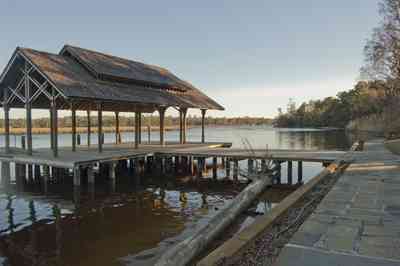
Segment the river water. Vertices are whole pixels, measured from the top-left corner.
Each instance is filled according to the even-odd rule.
[[[0,265],[22,266],[27,265],[140,265],[152,265],[155,259],[170,246],[190,235],[196,225],[206,223],[240,191],[239,187],[224,183],[216,184],[206,183],[202,185],[186,184],[172,177],[155,177],[146,179],[140,187],[125,184],[112,189],[106,185],[97,185],[94,190],[84,189],[74,192],[71,187],[51,185],[46,193],[38,187],[28,187],[18,191],[13,186],[7,190],[0,188]],[[234,147],[243,147],[243,142],[248,141],[253,148],[312,149],[346,150],[351,143],[342,131],[336,131],[305,129],[277,129],[267,126],[244,126],[242,127],[215,127],[206,129],[206,141],[232,142]],[[282,197],[268,197],[261,198],[255,208],[258,213],[264,213],[271,209]],[[321,163],[305,163],[303,173],[305,182],[322,170]],[[49,147],[49,135],[35,135],[33,139],[34,147]],[[188,131],[188,141],[200,141],[200,129],[193,128]],[[58,136],[60,145],[70,145],[71,136],[67,134]],[[166,140],[178,140],[178,132],[172,131],[166,133]],[[132,141],[134,137],[132,133],[123,133],[123,141]],[[11,137],[11,144],[19,146],[20,136]],[[105,142],[114,142],[114,134],[105,134]],[[150,140],[158,140],[157,132],[152,132]],[[286,170],[282,168],[282,179],[284,182]],[[225,172],[221,168],[218,173],[222,178]],[[92,143],[96,143],[97,136],[93,134]],[[0,145],[3,145],[4,137],[0,136]],[[82,142],[86,143],[86,136],[82,135]],[[143,134],[143,140],[147,141],[147,135]]]

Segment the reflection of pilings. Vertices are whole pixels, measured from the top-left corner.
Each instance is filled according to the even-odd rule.
[[[55,237],[56,237],[55,241],[56,245],[55,247],[56,261],[56,265],[60,265],[61,261],[62,241],[62,235],[61,216],[61,212],[60,208],[56,205],[54,205],[53,208],[53,215],[55,219],[55,223],[56,233]]]
[[[12,233],[14,232],[14,228],[16,227],[14,223],[14,210],[12,206],[12,201],[13,199],[11,195],[8,195],[7,198],[7,204],[6,209],[8,212],[8,230]]]

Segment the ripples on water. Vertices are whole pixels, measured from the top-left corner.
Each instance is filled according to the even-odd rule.
[[[45,193],[37,188],[26,188],[22,191],[11,190],[7,191],[0,190],[0,265],[132,265],[150,265],[166,248],[190,235],[196,225],[207,222],[219,210],[225,206],[239,191],[231,185],[226,185],[199,187],[180,184],[163,177],[162,181],[148,182],[144,187],[138,188],[128,185],[118,186],[115,190],[106,185],[97,187],[93,190],[83,187],[81,191],[72,191],[72,187],[49,186],[49,191]],[[330,131],[273,129],[269,127],[241,127],[237,128],[222,127],[207,129],[207,140],[214,141],[232,142],[234,147],[242,147],[243,138],[247,138],[254,148],[325,149],[348,149],[350,142],[341,131]],[[255,206],[253,212],[264,213],[271,209],[280,198],[268,195]],[[304,181],[316,174],[322,169],[320,164],[304,164]],[[38,148],[48,146],[48,135],[35,136],[34,143]],[[200,140],[200,129],[192,129],[188,132],[189,140]],[[69,146],[70,135],[62,135],[59,142]],[[177,132],[167,132],[167,139],[173,140],[178,138]],[[122,136],[126,141],[131,140],[131,134],[126,133]],[[114,134],[107,134],[105,139],[113,142]],[[153,133],[152,140],[156,140],[157,133]],[[285,169],[282,169],[283,181],[285,178]],[[220,170],[219,174],[223,177],[224,171]],[[84,134],[81,141],[85,142]]]

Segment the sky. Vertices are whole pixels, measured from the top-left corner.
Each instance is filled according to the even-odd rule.
[[[148,0],[142,1],[129,0],[125,1],[44,0],[38,1],[0,0],[0,68],[2,72],[16,46],[27,47],[57,53],[65,43],[165,67],[181,78],[187,80],[224,106],[227,110],[208,112],[214,116],[253,116],[274,117],[279,107],[285,108],[291,97],[296,103],[335,95],[340,91],[351,89],[359,77],[359,70],[363,63],[363,47],[372,30],[378,23],[378,0],[263,0],[245,1],[241,0],[161,1]],[[23,115],[23,111],[12,113],[16,117]],[[43,113],[35,111],[33,115],[42,117]]]

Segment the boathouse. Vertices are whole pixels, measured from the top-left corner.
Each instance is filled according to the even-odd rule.
[[[18,47],[0,77],[0,93],[1,105],[4,110],[5,144],[5,153],[9,152],[10,144],[9,128],[10,108],[23,108],[26,112],[26,155],[32,155],[32,108],[50,109],[51,133],[51,147],[54,158],[58,156],[58,141],[57,116],[58,110],[71,110],[72,122],[72,151],[76,151],[76,111],[87,111],[88,118],[87,133],[89,147],[91,134],[90,115],[91,110],[97,112],[98,122],[98,152],[102,152],[103,148],[102,129],[102,111],[108,111],[115,112],[116,122],[116,141],[118,145],[119,138],[119,112],[135,112],[135,149],[141,142],[141,118],[143,113],[152,113],[158,110],[160,121],[160,145],[165,145],[164,130],[164,119],[167,108],[175,108],[180,114],[180,143],[184,144],[186,140],[186,118],[188,108],[200,109],[202,116],[202,129],[201,142],[205,143],[204,125],[206,109],[223,110],[223,107],[189,83],[179,78],[166,69],[159,67],[69,45],[65,45],[60,52],[56,54]]]

